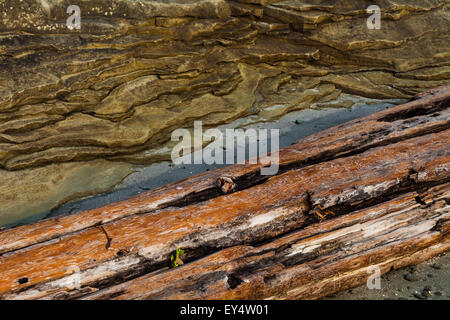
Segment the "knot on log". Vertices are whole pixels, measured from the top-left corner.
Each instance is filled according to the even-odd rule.
[[[224,194],[228,194],[233,192],[237,190],[238,186],[237,185],[231,177],[221,177],[216,181],[217,185],[220,189],[223,195]]]

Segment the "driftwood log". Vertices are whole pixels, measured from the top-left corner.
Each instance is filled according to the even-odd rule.
[[[62,216],[0,232],[0,299],[180,299],[267,299],[318,298],[365,283],[368,277],[367,267],[378,266],[382,273],[405,266],[418,263],[448,250],[450,243],[450,86],[444,86],[422,94],[405,104],[337,126],[306,138],[280,151],[280,172],[274,177],[260,176],[260,164],[237,165],[209,172],[147,192],[127,200],[77,214]],[[184,265],[169,269],[171,253],[182,247]],[[226,183],[236,184],[231,188],[223,188]],[[317,213],[327,216],[322,221]]]

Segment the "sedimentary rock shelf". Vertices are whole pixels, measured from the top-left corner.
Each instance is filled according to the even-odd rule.
[[[146,193],[124,201],[86,212],[58,217],[0,232],[0,299],[177,299],[182,298],[261,299],[317,298],[367,282],[368,268],[378,267],[382,273],[426,260],[449,249],[450,195],[450,86],[443,86],[417,96],[408,103],[337,126],[306,138],[280,151],[280,174],[270,177],[260,175],[261,164],[237,165],[205,173]],[[172,264],[178,248],[183,250],[177,268]]]
[[[450,79],[448,0],[413,0],[335,1],[331,0],[271,1],[180,0],[176,1],[88,0],[81,2],[81,30],[69,30],[66,24],[69,1],[5,0],[0,3],[0,170],[0,226],[24,217],[46,211],[68,201],[110,190],[139,166],[169,158],[170,132],[177,128],[192,126],[193,120],[202,120],[205,128],[227,123],[243,117],[254,116],[252,122],[273,120],[290,111],[312,107],[351,107],[356,97],[378,99],[407,99],[424,90],[447,83]],[[367,30],[367,8],[371,3],[381,7],[381,30]]]

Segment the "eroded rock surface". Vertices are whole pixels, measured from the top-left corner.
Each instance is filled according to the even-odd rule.
[[[255,121],[273,120],[290,111],[335,101],[344,93],[378,99],[406,98],[432,87],[447,83],[450,78],[449,0],[385,0],[357,1],[308,0],[302,1],[243,0],[237,1],[213,0],[204,1],[186,0],[173,1],[91,0],[80,1],[81,30],[69,30],[66,25],[68,0],[6,0],[0,3],[0,177],[0,204],[0,225],[12,222],[13,217],[36,214],[71,199],[108,190],[118,183],[137,166],[169,158],[167,145],[173,129],[192,126],[193,120],[202,119],[205,128],[225,123],[246,116],[255,115]],[[381,30],[368,30],[366,8],[374,3],[382,9]],[[66,181],[78,181],[91,180],[85,187],[69,189]],[[352,102],[344,101],[342,106],[349,106]]]

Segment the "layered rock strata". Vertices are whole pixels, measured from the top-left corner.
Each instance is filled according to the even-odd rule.
[[[194,120],[202,120],[205,128],[253,115],[252,121],[267,121],[276,119],[287,112],[312,106],[352,106],[352,101],[339,99],[342,93],[377,99],[409,98],[419,92],[448,82],[450,78],[449,0],[408,0],[334,1],[330,0],[280,1],[246,0],[237,1],[211,0],[206,1],[184,0],[171,1],[97,0],[77,1],[81,11],[81,30],[68,30],[66,23],[69,0],[6,0],[0,3],[0,152],[0,224],[10,223],[17,218],[45,211],[66,201],[109,190],[138,166],[169,158],[170,134],[176,128],[192,126]],[[368,30],[366,7],[374,4],[381,7],[381,30]]]

